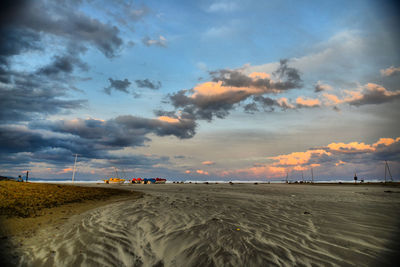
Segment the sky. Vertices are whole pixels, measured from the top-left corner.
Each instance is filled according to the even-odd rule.
[[[355,172],[360,179],[383,179],[387,160],[394,179],[400,178],[400,55],[399,6],[393,1],[261,1],[207,0],[193,1],[57,0],[7,0],[1,2],[0,15],[0,175],[17,177],[30,170],[30,176],[47,179],[67,179],[73,176],[74,156],[78,154],[76,180],[96,180],[115,176],[115,170],[125,177],[162,177],[172,180],[273,180],[310,178],[312,169],[316,180],[338,179],[352,180]]]

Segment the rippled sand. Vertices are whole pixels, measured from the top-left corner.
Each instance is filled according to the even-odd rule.
[[[326,186],[271,184],[208,184],[168,184],[164,185],[123,185],[114,187],[134,189],[146,193],[140,200],[117,202],[70,218],[63,227],[56,229],[50,226],[37,233],[36,237],[25,240],[21,250],[23,255],[20,259],[21,266],[349,266],[381,266],[390,264],[400,243],[398,239],[400,212],[400,189],[377,186]]]

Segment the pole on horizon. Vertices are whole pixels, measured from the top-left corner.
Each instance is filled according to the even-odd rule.
[[[386,169],[387,171],[388,172],[392,182],[393,182],[393,178],[390,171],[389,166],[386,160],[385,161],[385,184],[386,182]]]
[[[28,170],[26,173],[26,182],[28,182],[28,178],[29,172]]]
[[[286,179],[286,183],[288,183],[288,176],[289,178],[288,173],[287,171]]]
[[[116,174],[117,178],[119,178],[119,177],[118,173],[117,168],[114,167]]]
[[[386,184],[387,170],[387,162],[385,159],[385,174],[384,181]]]
[[[313,184],[314,182],[313,169],[314,168],[311,168],[312,182]]]
[[[304,182],[303,170],[302,173],[302,182]]]
[[[77,157],[77,153],[75,156],[74,168],[73,169],[72,184],[74,182],[76,167]]]

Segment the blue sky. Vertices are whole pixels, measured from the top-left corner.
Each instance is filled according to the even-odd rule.
[[[74,154],[79,154],[79,177],[83,179],[100,179],[113,173],[113,167],[124,169],[128,176],[162,177],[204,180],[217,179],[281,179],[289,172],[295,177],[313,168],[321,179],[351,178],[355,171],[367,179],[382,177],[384,160],[388,161],[395,175],[399,176],[400,134],[398,125],[400,89],[399,21],[396,15],[397,5],[391,1],[103,1],[21,1],[5,1],[1,20],[0,73],[1,111],[0,122],[0,174],[15,176],[29,169],[35,177],[59,179],[70,177]]]

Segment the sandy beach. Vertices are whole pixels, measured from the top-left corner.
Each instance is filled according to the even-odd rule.
[[[400,188],[384,186],[321,185],[251,184],[167,184],[163,185],[112,185],[116,188],[139,191],[146,194],[140,199],[118,201],[69,217],[62,226],[47,225],[36,231],[34,236],[21,239],[17,251],[19,256],[17,260],[20,266],[391,266],[394,262],[395,251],[399,248]]]

